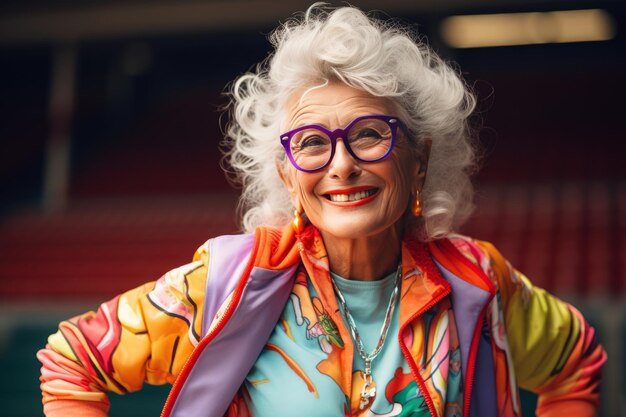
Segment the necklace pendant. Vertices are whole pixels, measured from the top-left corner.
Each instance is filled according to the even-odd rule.
[[[359,405],[359,410],[363,410],[370,404],[370,400],[374,399],[376,395],[376,387],[374,386],[370,386],[370,385],[366,383],[363,387],[361,394],[361,399]]]
[[[376,395],[376,389],[371,373],[371,361],[366,361],[365,371],[364,376],[364,382],[363,387],[361,393],[361,399],[359,404],[359,408],[362,412],[370,403],[370,400],[374,399]]]

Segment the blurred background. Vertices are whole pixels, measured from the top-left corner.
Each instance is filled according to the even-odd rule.
[[[265,58],[270,50],[266,37],[278,22],[311,4],[301,0],[209,0],[205,1],[95,0],[2,0],[0,11],[0,367],[4,374],[0,382],[1,416],[41,415],[36,353],[60,320],[93,308],[121,291],[160,277],[166,271],[189,261],[196,247],[214,235],[239,232],[235,214],[237,191],[229,186],[219,166],[224,85]],[[594,326],[610,356],[604,379],[603,416],[622,416],[626,407],[624,382],[626,330],[624,299],[626,283],[626,139],[624,104],[626,93],[626,4],[620,1],[478,0],[390,0],[350,2],[383,17],[391,16],[417,29],[440,55],[456,63],[480,99],[476,119],[482,150],[482,171],[475,177],[477,213],[461,232],[492,242],[536,283],[578,306]],[[150,387],[140,393],[112,399],[111,416],[157,415],[168,387]],[[534,397],[524,393],[524,408],[532,415]]]

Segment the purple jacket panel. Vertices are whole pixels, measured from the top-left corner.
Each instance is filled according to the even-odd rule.
[[[209,258],[205,296],[205,306],[202,321],[202,338],[206,335],[215,316],[225,300],[234,290],[238,281],[241,277],[250,257],[255,238],[253,234],[243,235],[225,235],[209,240]]]
[[[461,353],[463,381],[467,372],[470,348],[476,325],[483,326],[485,321],[478,323],[479,316],[491,298],[490,293],[463,280],[452,273],[435,261],[437,267],[442,275],[452,286],[451,301],[457,328]],[[495,371],[489,338],[485,339],[484,329],[489,327],[482,327],[476,358],[470,405],[470,417],[496,417],[498,413],[495,392]],[[464,391],[469,387],[463,386]]]

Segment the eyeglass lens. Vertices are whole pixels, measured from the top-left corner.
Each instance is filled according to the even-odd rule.
[[[386,155],[392,143],[392,130],[386,121],[378,119],[361,119],[350,127],[343,139],[345,145],[349,147],[358,159],[366,162],[375,161]],[[332,150],[332,141],[327,133],[314,127],[310,127],[295,134],[291,137],[290,148],[295,163],[302,169],[311,170],[319,168],[327,164],[331,158]]]

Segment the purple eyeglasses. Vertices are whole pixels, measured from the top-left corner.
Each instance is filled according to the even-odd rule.
[[[342,138],[345,147],[352,157],[359,161],[366,162],[376,162],[385,159],[392,151],[396,139],[397,127],[402,124],[397,117],[382,115],[366,115],[354,119],[344,128],[339,128],[331,131],[324,127],[316,124],[302,126],[282,134],[280,139],[289,159],[296,169],[305,172],[313,172],[323,169],[331,162],[335,152],[338,138]]]

